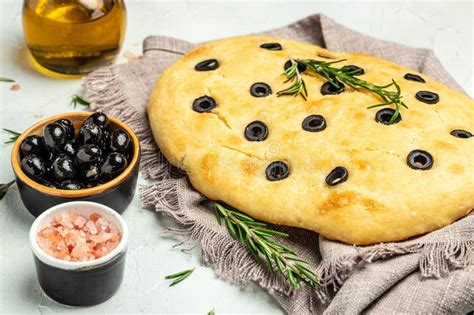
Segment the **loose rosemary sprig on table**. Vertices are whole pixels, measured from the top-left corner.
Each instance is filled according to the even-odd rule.
[[[85,100],[81,97],[76,94],[74,94],[71,99],[70,105],[75,109],[76,108],[78,104],[83,106],[87,107],[91,104],[89,102]]]
[[[344,66],[340,68],[332,67],[333,64],[341,62],[346,60],[340,60],[329,62],[310,59],[291,59],[291,66],[287,68],[283,74],[287,79],[287,81],[294,81],[293,85],[288,88],[278,92],[277,96],[286,95],[296,95],[300,94],[306,100],[307,94],[305,84],[298,69],[298,64],[303,64],[310,70],[321,77],[325,79],[338,89],[340,83],[346,84],[354,89],[363,88],[376,94],[381,98],[382,103],[372,105],[367,107],[368,109],[378,107],[393,105],[395,106],[395,111],[392,116],[390,122],[394,122],[399,116],[402,107],[407,108],[409,107],[402,101],[401,90],[399,86],[393,78],[390,84],[382,86],[374,84],[358,78],[355,76],[359,70],[358,69],[352,70]],[[387,89],[394,86],[395,91]]]
[[[301,282],[315,288],[318,283],[314,272],[310,270],[308,264],[304,261],[300,259],[295,251],[287,247],[276,242],[273,237],[288,237],[288,234],[266,228],[266,224],[255,220],[249,216],[216,202],[215,210],[215,214],[219,224],[225,223],[229,232],[234,239],[238,240],[249,249],[257,261],[260,261],[259,254],[262,254],[265,258],[272,273],[275,268],[289,280],[290,285],[294,288],[298,288]]]
[[[191,269],[185,270],[177,273],[166,276],[165,279],[174,279],[174,281],[170,283],[170,287],[175,285],[187,278],[193,272],[195,268],[193,268]]]
[[[0,200],[2,200],[4,196],[5,196],[8,191],[8,190],[15,182],[14,180],[8,183],[1,183],[0,186]]]
[[[10,134],[10,137],[8,141],[4,142],[6,144],[14,143],[18,138],[18,137],[22,134],[15,131],[9,129],[3,128],[2,129],[2,130]]]
[[[7,78],[1,77],[0,78],[0,82],[8,82],[12,83],[10,82],[15,82],[15,80]]]

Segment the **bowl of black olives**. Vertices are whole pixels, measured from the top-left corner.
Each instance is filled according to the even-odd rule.
[[[65,202],[77,200],[85,200],[97,202],[108,206],[120,213],[126,209],[132,200],[135,191],[138,174],[140,151],[139,141],[132,129],[122,122],[102,113],[80,112],[74,112],[58,115],[42,120],[26,130],[17,140],[12,150],[12,164],[21,198],[25,206],[36,217],[50,207]]]

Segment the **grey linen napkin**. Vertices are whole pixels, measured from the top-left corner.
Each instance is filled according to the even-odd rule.
[[[179,228],[169,228],[173,232],[189,236],[200,244],[205,264],[215,269],[217,274],[243,285],[250,282],[255,282],[270,293],[289,314],[329,313],[465,313],[474,309],[474,268],[473,264],[474,226],[474,214],[470,215],[446,227],[423,236],[402,242],[360,247],[347,245],[327,240],[313,232],[300,229],[275,226],[271,227],[290,233],[289,239],[281,240],[284,244],[293,248],[308,262],[320,279],[321,287],[317,289],[304,288],[293,291],[282,276],[270,273],[265,265],[257,264],[246,248],[231,238],[225,228],[218,225],[213,214],[213,203],[198,193],[191,187],[183,173],[171,166],[160,153],[151,134],[145,109],[149,95],[159,74],[174,61],[196,46],[188,42],[163,36],[153,36],[145,39],[143,47],[144,57],[128,63],[100,69],[84,79],[84,86],[93,110],[105,112],[128,123],[140,138],[142,149],[142,172],[145,178],[154,180],[150,186],[142,188],[141,197],[144,206],[170,216],[178,222]],[[266,32],[264,34],[294,39],[319,45],[333,51],[350,52],[365,52],[416,70],[463,92],[459,86],[444,69],[430,50],[415,48],[375,39],[353,31],[322,15],[313,15],[288,26]]]

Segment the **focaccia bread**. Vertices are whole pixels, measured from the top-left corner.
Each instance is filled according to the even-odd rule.
[[[365,54],[334,53],[310,44],[285,39],[266,37],[238,37],[211,42],[195,49],[170,66],[159,78],[149,101],[148,114],[154,136],[161,151],[172,164],[185,170],[193,186],[208,198],[221,201],[258,219],[272,223],[310,229],[329,239],[360,245],[402,240],[440,228],[468,214],[474,206],[474,103],[471,99],[417,72]],[[384,102],[379,95],[362,87],[353,88],[348,85],[331,85],[326,79],[301,65],[299,69],[308,94],[278,95],[296,81],[285,82],[284,68],[295,66],[294,60],[307,59],[329,62],[343,60],[333,64],[337,69],[344,66],[350,76],[381,86],[396,82],[400,87],[402,99],[409,109],[401,108],[399,116],[393,120],[394,104],[371,108],[367,106]],[[393,85],[385,89],[397,93]]]

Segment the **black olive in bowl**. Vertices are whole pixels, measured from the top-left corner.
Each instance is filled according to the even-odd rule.
[[[107,116],[103,113],[98,112],[92,114],[84,121],[83,125],[96,125],[100,127],[100,128],[104,128],[108,126],[109,124],[109,120]]]
[[[43,130],[43,135],[44,141],[48,150],[52,152],[59,152],[66,142],[67,141],[68,133],[67,129],[61,124],[57,122],[53,122],[46,125]]]
[[[61,182],[65,180],[71,179],[75,179],[77,174],[77,170],[72,159],[69,156],[65,155],[61,155],[56,158],[52,164],[51,174],[55,179],[56,181]]]
[[[69,119],[60,119],[56,121],[58,123],[64,127],[66,131],[66,137],[69,141],[70,140],[74,139],[75,135],[75,130],[73,122]]]
[[[92,144],[85,144],[87,145],[83,145],[76,151],[75,160],[76,164],[80,167],[86,167],[92,164],[99,164],[102,160],[102,150],[98,145]]]
[[[91,124],[84,124],[80,129],[77,141],[80,144],[100,144],[102,141],[103,136],[103,132],[102,128],[98,125],[90,123]]]
[[[130,148],[131,142],[130,136],[125,132],[122,130],[117,129],[110,134],[108,141],[108,145],[107,149],[111,152],[116,152],[125,153],[129,152]]]
[[[34,154],[30,154],[22,159],[21,162],[21,167],[27,176],[33,179],[38,181],[40,180],[45,176],[47,168],[43,158]]]
[[[20,148],[21,156],[24,157],[28,155],[33,154],[41,156],[45,154],[47,150],[46,147],[43,136],[33,135],[32,135],[25,138],[20,145]]]
[[[17,140],[12,150],[12,165],[22,201],[32,215],[37,216],[50,207],[65,202],[80,200],[94,201],[108,206],[121,213],[127,208],[131,201],[135,191],[139,168],[140,148],[138,139],[130,127],[118,120],[101,114],[86,112],[72,112],[47,118],[37,123],[25,131]],[[104,164],[111,153],[121,154],[125,159],[123,165],[114,165],[119,170],[108,174],[102,174],[102,168],[107,169]],[[110,138],[114,133],[128,136],[128,141],[119,142],[120,146],[109,151],[108,147]],[[82,153],[91,151],[82,149],[85,141],[88,149],[93,148],[103,154],[99,157],[90,155],[88,161]],[[68,134],[70,130],[75,130],[75,137],[71,138]],[[109,139],[101,138],[105,133]],[[42,132],[47,129],[47,136]],[[122,153],[114,150],[127,151]]]

